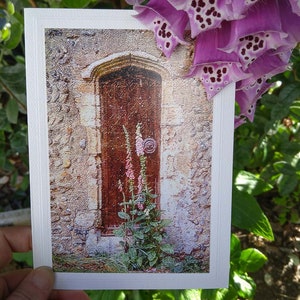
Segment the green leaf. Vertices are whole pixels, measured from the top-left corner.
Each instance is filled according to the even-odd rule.
[[[254,196],[270,190],[272,189],[272,185],[269,184],[255,175],[249,172],[245,171],[240,171],[237,176],[235,180],[235,186],[236,186],[238,190],[245,192]]]
[[[271,113],[271,119],[274,120],[279,120],[283,118],[288,115],[289,111],[289,108],[288,104],[284,103],[277,103],[277,104],[273,106]]]
[[[147,255],[149,261],[154,261],[157,257],[157,255],[155,251],[150,251]]]
[[[1,36],[0,39],[0,41],[5,41],[9,40],[9,39],[11,36],[11,32],[10,27],[6,26],[0,31]]]
[[[161,242],[163,238],[161,234],[157,232],[155,232],[152,237],[154,238],[152,239],[154,239],[158,242],[160,243]]]
[[[4,111],[6,110],[0,109],[0,129],[1,131],[12,132],[12,130],[11,123],[8,121],[6,112]]]
[[[125,236],[125,232],[124,232],[123,228],[120,228],[113,230],[114,235],[118,236],[119,237],[124,237]],[[124,243],[122,240],[120,243]]]
[[[182,293],[183,300],[202,299],[200,298],[201,296],[201,290],[191,289],[186,289],[188,290],[183,290]]]
[[[161,228],[169,226],[172,222],[172,220],[168,219],[162,219],[160,222],[160,226]]]
[[[151,249],[156,248],[156,245],[152,243],[148,243],[148,244],[143,245],[143,249]]]
[[[118,211],[118,216],[122,219],[126,220],[130,220],[130,216],[125,212],[121,212],[123,211],[119,212]]]
[[[26,92],[25,83],[25,68],[24,64],[18,63],[12,66],[10,66],[0,67],[0,85],[10,96],[18,101],[20,111],[25,113],[26,111],[26,101],[25,90]]]
[[[137,255],[137,250],[135,248],[131,247],[130,247],[128,251],[128,254],[131,259],[136,259]]]
[[[299,152],[299,140],[297,139],[293,140],[289,140],[285,143],[283,143],[280,145],[280,149],[279,149],[282,154],[289,155],[293,155]]]
[[[12,171],[10,170],[14,169],[13,165],[11,164],[7,158],[7,155],[5,151],[1,149],[0,150],[0,169]]]
[[[142,268],[143,262],[143,258],[142,257],[138,257],[136,261],[136,262],[140,268],[141,266]]]
[[[17,131],[11,135],[10,140],[10,145],[12,149],[14,152],[23,153],[27,153],[28,149],[27,144],[28,146],[27,137],[27,131],[22,130]]]
[[[294,101],[292,105],[290,107],[290,111],[299,117],[300,117],[300,100],[296,101]]]
[[[0,150],[4,150],[6,145],[6,139],[4,131],[0,129]]]
[[[83,8],[87,6],[88,6],[91,1],[92,0],[63,0],[62,2],[63,6],[70,8]]]
[[[118,300],[125,300],[126,298],[126,294],[125,296],[124,291],[114,290],[98,290],[96,291],[92,290],[88,290],[86,291],[85,291],[91,300],[107,300],[111,299]]]
[[[8,1],[7,4],[7,8],[6,8],[9,15],[13,15],[15,12],[14,4],[10,1]]]
[[[28,189],[29,185],[29,176],[27,175],[26,174],[23,178],[23,179],[20,186],[20,190],[25,191]]]
[[[138,211],[135,209],[133,210],[131,210],[130,213],[133,217],[134,216],[136,215]]]
[[[251,153],[253,146],[253,141],[252,139],[248,139],[246,140],[236,140],[234,150],[234,164],[235,168],[242,168],[246,165],[248,164],[251,159]],[[241,131],[240,127],[236,129]]]
[[[157,256],[154,260],[150,261],[149,266],[150,264],[150,268],[151,267],[155,266],[158,260],[158,258]]]
[[[134,237],[142,240],[143,238],[144,240],[144,234],[140,231],[135,231],[133,234]]]
[[[233,300],[237,299],[238,296],[236,291],[234,290],[236,289],[202,289],[201,292],[201,300]]]
[[[291,104],[292,104],[295,99],[299,99],[300,95],[300,85],[297,83],[292,83],[287,85],[280,91],[279,96],[280,99],[285,105],[287,107]]]
[[[230,249],[230,255],[231,261],[236,262],[238,262],[241,254],[241,244],[239,239],[236,235],[232,234],[231,236]]]
[[[286,196],[293,192],[297,186],[298,182],[298,179],[296,174],[292,175],[287,175],[283,174],[279,176],[278,183],[278,188],[280,195],[285,196]]]
[[[7,103],[5,108],[8,121],[13,124],[17,124],[18,119],[19,109],[17,101],[15,99],[11,98]]]
[[[136,218],[135,217],[135,222],[138,223],[142,221],[147,218],[146,214],[143,212],[144,213],[140,216]],[[146,230],[145,231],[146,233]]]
[[[158,226],[160,222],[158,221],[154,221],[150,222],[150,225],[153,227],[157,227]]]
[[[247,299],[252,299],[254,296],[256,288],[256,285],[252,278],[244,274],[239,274],[236,272],[234,272],[233,277],[233,284],[237,291],[239,296],[244,298]]]
[[[22,39],[23,31],[23,26],[16,18],[12,18],[11,28],[10,29],[11,33],[10,38],[6,41],[5,45],[7,49],[14,49],[18,46]]]
[[[267,218],[261,209],[257,202],[253,196],[241,191],[234,187],[233,189],[232,208],[232,224],[238,228],[245,229],[269,240],[273,242],[274,238],[271,226]]]
[[[16,262],[27,263],[25,264],[29,267],[32,267],[33,265],[33,260],[32,251],[28,251],[30,252],[18,253],[13,253],[13,260],[18,261]]]
[[[174,252],[174,247],[172,245],[168,244],[162,244],[160,247],[160,249],[164,252],[168,254],[173,254]]]
[[[282,173],[286,175],[295,175],[296,171],[296,170],[292,165],[285,161],[278,161],[280,162],[275,162],[273,165],[275,170],[280,173]]]
[[[255,272],[259,270],[266,262],[267,258],[263,253],[258,250],[254,248],[249,248],[242,251],[240,257],[240,267],[241,271],[246,272]]]

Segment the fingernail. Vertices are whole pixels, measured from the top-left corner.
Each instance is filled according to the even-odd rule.
[[[47,267],[39,267],[33,271],[32,280],[33,284],[37,287],[42,290],[47,290],[52,289],[54,282],[54,274],[51,268]]]

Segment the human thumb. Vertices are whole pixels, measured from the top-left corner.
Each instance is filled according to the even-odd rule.
[[[24,279],[16,289],[12,293],[7,299],[12,300],[25,300],[31,299],[40,300],[44,300],[48,299],[53,287],[54,283],[54,274],[51,268],[47,267],[40,267],[36,269],[31,271]]]

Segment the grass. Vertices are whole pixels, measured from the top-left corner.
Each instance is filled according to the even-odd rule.
[[[108,254],[102,253],[96,255],[92,257],[83,257],[78,255],[70,254],[72,255],[63,254],[57,255],[59,254],[53,255],[53,267],[54,271],[59,272],[91,273],[125,273],[129,272],[126,266],[118,256],[112,256]],[[179,259],[178,257],[175,259],[173,258],[169,268],[161,268],[163,269],[156,268],[145,270],[144,271],[148,273],[151,272],[161,272],[188,273],[204,273],[209,272],[209,266],[200,262],[199,260],[186,254],[183,258]]]
[[[124,273],[128,271],[125,265],[115,257],[110,257],[106,254],[102,254],[96,255],[92,257],[83,257],[76,255],[69,255],[64,254],[60,255],[53,255],[53,269],[57,272],[82,272],[113,273]]]

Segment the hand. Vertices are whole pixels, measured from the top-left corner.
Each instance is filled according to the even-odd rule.
[[[34,270],[26,269],[16,271],[4,274],[0,274],[0,299],[17,300],[29,299],[42,300],[50,299],[63,300],[67,299],[78,300],[89,300],[88,296],[82,291],[53,291],[54,279],[54,274],[51,268],[47,267],[41,267]],[[0,228],[0,269],[6,265],[11,261],[13,252],[26,252],[32,249],[31,238],[31,232],[30,227],[25,227],[21,226],[19,227],[8,227]]]

